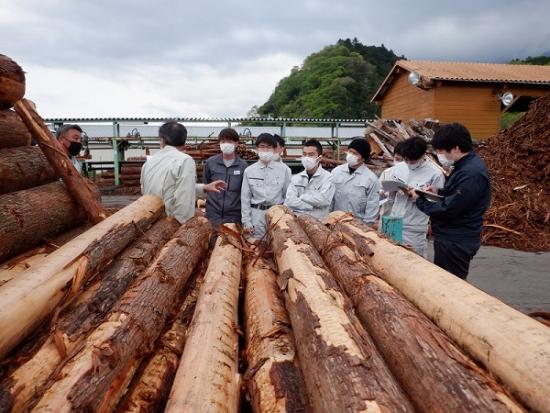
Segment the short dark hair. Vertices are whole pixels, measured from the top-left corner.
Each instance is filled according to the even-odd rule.
[[[427,150],[427,142],[423,138],[418,136],[414,136],[405,140],[402,144],[401,152],[401,156],[406,160],[410,160],[415,161],[421,159],[425,154]]]
[[[320,142],[314,139],[309,139],[311,140],[306,140],[303,144],[304,147],[315,147],[319,156],[322,155],[323,151],[323,150],[322,146]]]
[[[403,143],[405,142],[398,142],[395,146],[393,150],[393,155],[398,155],[403,156],[402,150],[403,148]]]
[[[274,148],[276,148],[277,144],[275,139],[272,134],[266,133],[262,133],[256,138],[255,145],[257,147],[261,144],[263,143],[268,145]]]
[[[275,134],[273,135],[276,141],[281,147],[285,147],[285,142],[284,138],[277,134]]]
[[[159,137],[164,139],[166,144],[167,145],[176,147],[185,145],[187,137],[187,131],[185,127],[181,124],[175,121],[168,121],[162,125],[159,129]]]
[[[61,126],[56,132],[56,138],[58,139],[65,134],[70,130],[76,130],[81,133],[83,133],[82,129],[79,125],[75,124],[68,124]]]
[[[232,128],[225,128],[220,131],[218,138],[220,140],[224,139],[225,140],[230,140],[236,142],[238,142],[240,137],[236,130]]]
[[[462,153],[470,152],[473,148],[473,144],[470,133],[466,127],[459,123],[452,123],[441,126],[436,132],[431,142],[434,149],[439,150],[444,150],[449,151],[458,146],[458,147]]]

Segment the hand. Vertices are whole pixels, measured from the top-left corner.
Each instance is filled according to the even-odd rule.
[[[204,192],[209,193],[207,192],[212,192],[219,193],[225,191],[227,187],[227,183],[222,180],[217,180],[205,185],[204,186]]]
[[[255,229],[253,225],[252,227],[248,227],[244,228],[244,231],[245,235],[253,235],[255,231]]]
[[[407,191],[407,195],[410,197],[413,202],[417,200],[416,199],[420,196],[415,192],[415,189],[412,189],[412,188]]]
[[[423,187],[423,190],[436,194],[438,193],[438,188],[433,185],[431,185]]]

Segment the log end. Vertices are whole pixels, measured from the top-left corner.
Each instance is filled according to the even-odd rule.
[[[14,103],[23,98],[25,91],[25,75],[23,70],[17,63],[7,56],[0,54],[0,108],[10,108]]]

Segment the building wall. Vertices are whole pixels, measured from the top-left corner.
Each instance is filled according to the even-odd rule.
[[[442,123],[459,122],[463,124],[467,127],[474,138],[486,138],[494,135],[500,130],[500,101],[495,93],[495,86],[490,84],[477,83],[477,84],[445,82],[439,82],[434,89],[435,93],[434,98],[434,112],[433,116]]]
[[[398,119],[407,121],[412,118],[421,119],[433,117],[433,111],[434,89],[424,90],[410,84],[407,78],[409,72],[403,72],[395,77],[393,82],[384,95],[381,106],[381,116],[385,119]]]

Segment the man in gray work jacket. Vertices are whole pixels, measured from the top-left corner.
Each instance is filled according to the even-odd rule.
[[[244,172],[248,164],[240,157],[235,152],[239,139],[238,133],[233,128],[226,128],[221,131],[218,137],[220,145],[221,153],[211,157],[205,162],[203,178],[204,183],[207,184],[217,180],[222,180],[226,183],[227,187],[224,192],[211,192],[207,194],[206,211],[206,215],[215,230],[222,223],[241,223],[241,190]]]

